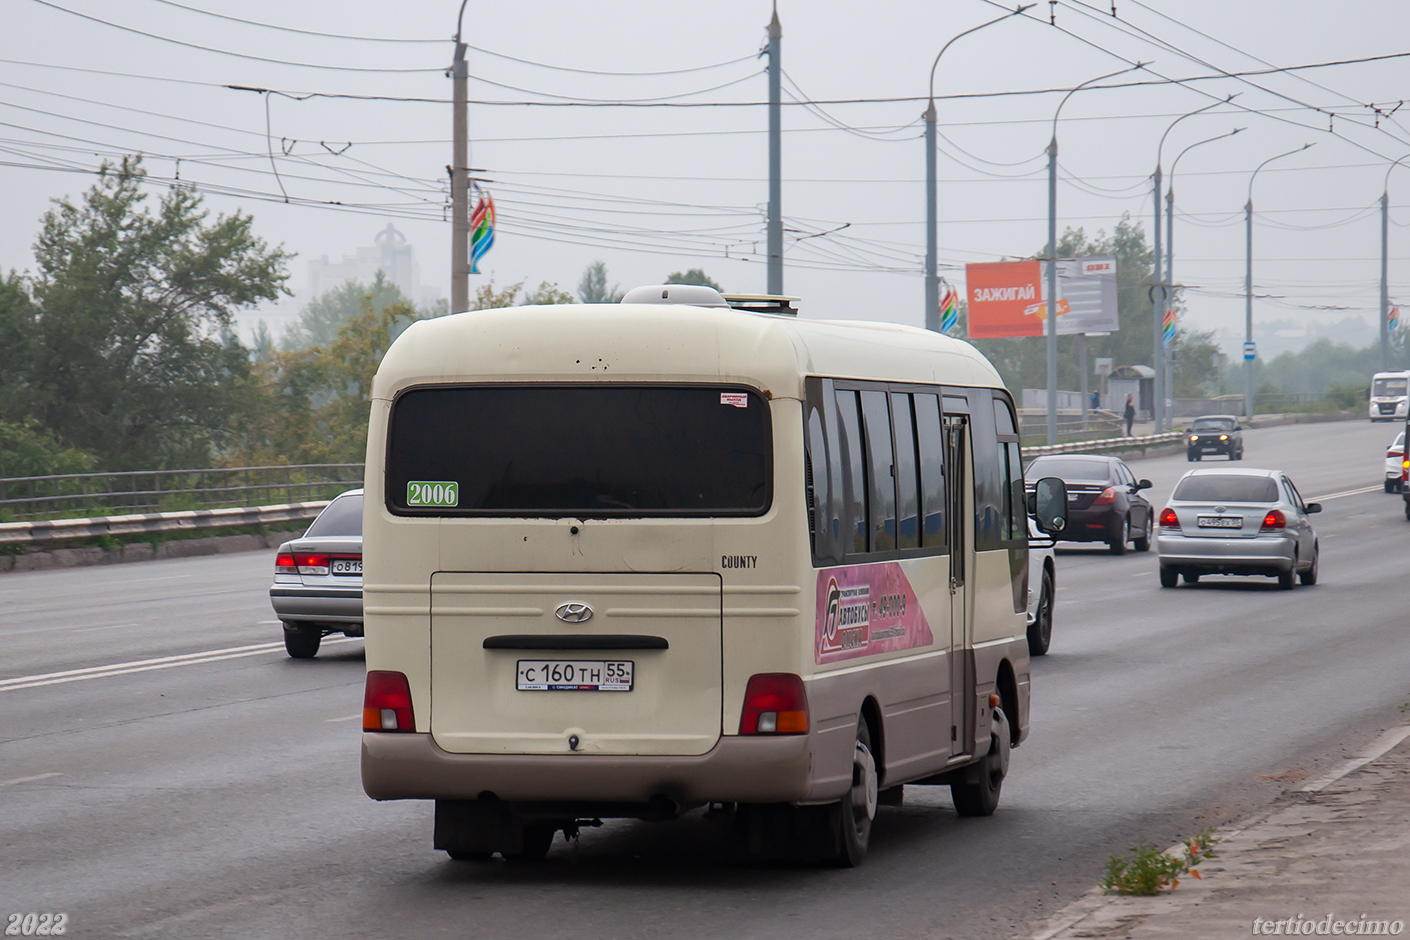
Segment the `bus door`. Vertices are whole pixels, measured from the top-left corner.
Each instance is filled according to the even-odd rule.
[[[948,541],[950,550],[950,660],[952,700],[951,755],[974,753],[975,703],[975,679],[973,658],[968,648],[970,609],[967,581],[974,563],[972,520],[972,487],[973,473],[968,403],[964,398],[945,396],[943,400]]]

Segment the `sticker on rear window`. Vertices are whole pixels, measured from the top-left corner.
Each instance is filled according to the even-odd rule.
[[[408,485],[407,502],[408,506],[429,507],[454,507],[458,505],[458,481],[410,481]]]
[[[720,403],[723,405],[731,405],[738,408],[748,408],[748,393],[728,393],[722,392],[720,395]]]

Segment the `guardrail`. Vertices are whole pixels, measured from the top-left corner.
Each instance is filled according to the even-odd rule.
[[[1101,439],[1022,448],[1025,456],[1037,456],[1130,448],[1175,442],[1181,440],[1187,432],[1181,431],[1172,431],[1155,434]]]
[[[19,520],[84,516],[106,516],[119,513],[153,513],[220,508],[264,506],[333,498],[338,492],[362,484],[363,464],[344,463],[148,471],[134,471],[0,478],[0,519]]]
[[[241,507],[60,519],[0,523],[0,545],[35,545],[89,538],[158,534],[248,526],[313,519],[329,503],[328,499],[256,507]]]

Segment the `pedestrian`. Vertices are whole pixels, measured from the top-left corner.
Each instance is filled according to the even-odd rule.
[[[1091,393],[1089,407],[1093,411],[1100,409],[1100,395],[1099,391],[1095,390]]]
[[[1132,436],[1132,427],[1136,414],[1136,410],[1134,402],[1134,398],[1132,394],[1128,394],[1123,416],[1126,424],[1126,437]]]

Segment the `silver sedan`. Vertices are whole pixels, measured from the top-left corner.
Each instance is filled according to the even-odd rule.
[[[1306,503],[1287,474],[1274,470],[1213,468],[1188,471],[1177,484],[1167,505],[1161,512],[1157,532],[1161,586],[1174,587],[1182,576],[1186,583],[1196,583],[1203,574],[1259,575],[1277,577],[1281,589],[1292,590],[1297,579],[1306,586],[1317,583],[1320,547],[1309,516],[1322,511],[1319,503]]]
[[[363,490],[357,489],[338,495],[316,518],[303,537],[283,543],[277,551],[274,580],[269,592],[274,611],[282,622],[286,651],[293,658],[311,658],[316,655],[323,636],[338,631],[347,636],[363,636],[362,571],[362,520]]]

